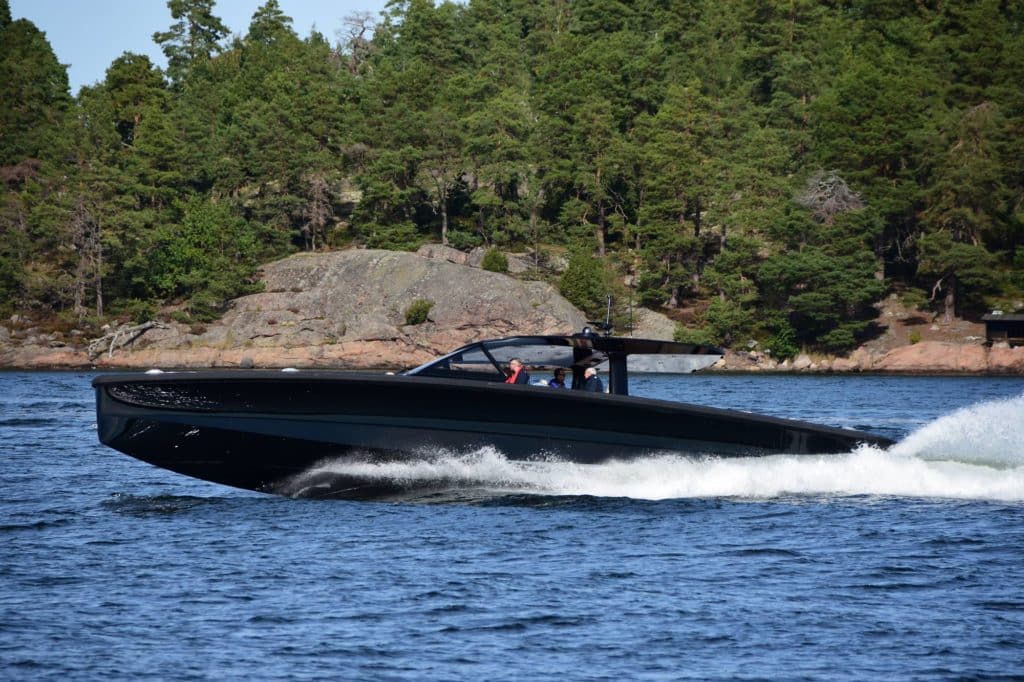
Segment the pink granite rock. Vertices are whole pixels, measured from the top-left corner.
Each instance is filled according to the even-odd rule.
[[[897,372],[958,372],[983,373],[987,371],[988,366],[985,347],[978,345],[970,345],[928,341],[893,349],[874,364],[874,370]]]
[[[1018,374],[1024,374],[1024,346],[1012,347],[1003,347],[995,346],[989,350],[989,371],[995,373]]]

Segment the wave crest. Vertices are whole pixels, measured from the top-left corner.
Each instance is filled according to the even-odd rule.
[[[988,401],[965,407],[943,416],[921,427],[891,448],[893,453],[929,460],[945,460],[977,464],[1000,468],[1013,468],[1024,466],[1024,395],[1008,399]]]

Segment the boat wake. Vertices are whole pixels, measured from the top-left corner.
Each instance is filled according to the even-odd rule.
[[[485,448],[469,453],[423,452],[417,461],[330,460],[292,480],[286,492],[300,496],[316,496],[329,480],[370,481],[381,491],[404,497],[429,491],[485,491],[491,497],[512,494],[618,497],[652,500],[687,498],[728,497],[760,499],[794,495],[835,496],[871,495],[1009,501],[1024,501],[1024,397],[983,403],[962,409],[928,423],[888,449],[863,445],[848,453],[836,455],[780,455],[744,458],[723,458],[665,452],[627,461],[613,461],[592,466],[539,458],[535,462],[510,461],[495,449]]]

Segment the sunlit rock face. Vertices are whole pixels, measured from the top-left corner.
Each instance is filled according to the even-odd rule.
[[[940,342],[922,342],[914,345],[897,348],[889,352],[875,364],[874,370],[904,372],[910,371],[929,372],[959,372],[980,373],[988,371],[987,349],[983,346]]]
[[[196,367],[251,365],[259,367],[308,366],[359,368],[400,367],[415,365],[476,339],[525,334],[559,334],[576,332],[586,323],[583,315],[546,283],[520,281],[501,274],[408,253],[373,250],[356,250],[318,254],[300,254],[266,265],[263,270],[264,292],[236,299],[222,319],[199,330],[175,325],[169,330],[158,330],[141,337],[131,352],[121,352],[99,360],[100,364]],[[418,298],[434,302],[425,323],[406,325],[405,310]]]

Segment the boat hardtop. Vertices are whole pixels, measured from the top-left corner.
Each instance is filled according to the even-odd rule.
[[[520,359],[524,365],[537,369],[563,368],[572,370],[574,388],[581,386],[586,368],[608,365],[609,374],[609,392],[618,395],[629,395],[627,357],[638,355],[669,355],[690,357],[701,356],[710,364],[717,361],[725,352],[713,346],[648,339],[595,334],[589,327],[579,333],[570,335],[545,335],[519,336],[476,341],[405,372],[406,375],[498,382],[505,381],[507,364],[514,358]]]

